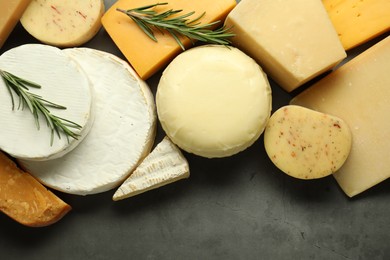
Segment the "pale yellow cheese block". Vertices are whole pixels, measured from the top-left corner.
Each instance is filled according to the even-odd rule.
[[[173,60],[164,71],[159,83],[156,96],[157,113],[163,129],[169,138],[178,146],[188,152],[201,156],[210,158],[230,156],[244,150],[254,143],[262,133],[269,118],[271,110],[271,89],[267,78],[259,65],[252,59],[236,48],[216,45],[207,45],[193,48],[182,53]]]
[[[312,110],[301,106],[288,105],[280,108],[271,115],[264,133],[264,143],[265,149],[270,159],[280,170],[293,177],[301,179],[316,179],[328,176],[337,171],[344,163],[350,153],[352,138],[351,132],[347,124],[341,119],[337,117]]]
[[[20,20],[24,28],[34,37],[43,43],[60,47],[72,47],[82,45],[94,37],[102,26],[101,22],[101,18],[104,12],[105,8],[103,0],[52,0],[33,0],[28,6]]]
[[[345,49],[348,50],[368,41],[381,34],[390,30],[390,1],[388,0],[322,0],[324,5],[333,24]]]
[[[31,0],[1,0],[0,3],[0,49],[4,43],[18,22],[23,13]]]
[[[344,49],[321,1],[317,0],[242,0],[227,17],[225,23],[227,27],[231,27],[236,36],[232,38],[233,45],[244,51],[259,63],[270,78],[274,80],[289,93],[298,87],[333,67],[346,57]]]
[[[390,75],[389,71],[390,65],[390,38],[388,37],[383,40],[336,70],[293,99],[290,103],[308,107],[326,113],[332,114],[344,119],[351,129],[353,139],[351,152],[346,162],[334,176],[341,187],[348,196],[352,197],[366,190],[390,177],[390,122],[388,118],[390,114]]]

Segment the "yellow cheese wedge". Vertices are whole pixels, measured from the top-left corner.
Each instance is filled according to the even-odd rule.
[[[4,43],[18,22],[23,13],[30,2],[32,0],[4,0],[0,1],[0,49]]]
[[[346,121],[352,132],[352,150],[345,163],[334,176],[347,195],[351,197],[360,193],[390,177],[390,162],[389,158],[390,150],[390,122],[388,118],[390,114],[390,76],[389,72],[390,64],[390,36],[383,40],[336,70],[294,98],[290,103],[303,106],[339,117]]]
[[[69,0],[65,1],[61,0],[34,0],[28,6],[20,20],[24,28],[35,38],[44,43],[60,47],[72,47],[82,45],[94,37],[101,27],[101,18],[105,9],[103,0]]]
[[[126,15],[116,10],[118,8],[126,10],[156,3],[156,0],[119,0],[106,12],[102,19],[103,26],[121,51],[142,79],[147,79],[156,72],[169,63],[175,56],[179,54],[182,50],[175,40],[167,33],[162,34],[156,31],[157,43],[152,40]],[[236,4],[236,0],[216,0],[212,1],[206,0],[170,0],[168,5],[156,7],[155,11],[159,12],[166,11],[170,9],[178,10],[182,10],[179,15],[188,13],[194,11],[195,13],[191,18],[195,18],[205,12],[205,14],[200,21],[202,23],[210,23],[216,21],[223,21],[228,13]],[[191,41],[186,38],[180,38],[187,48],[192,45]]]
[[[241,49],[257,61],[262,67],[269,77],[273,79],[288,92],[292,91],[315,77],[332,68],[347,56],[342,45],[322,3],[320,0],[272,0],[242,0],[227,17],[225,24],[237,35],[232,38],[233,45]]]
[[[347,50],[366,42],[381,34],[390,30],[390,0],[322,0],[325,7],[334,26],[345,49]]]
[[[278,109],[277,111],[273,113],[267,125],[264,135],[264,145],[267,153],[272,162],[281,170],[290,176],[301,179],[315,179],[324,177],[330,175],[338,170],[344,163],[350,153],[352,137],[349,127],[342,119],[299,106],[288,105]]]
[[[40,227],[52,224],[59,220],[71,210],[71,207],[47,189],[28,173],[21,170],[17,166],[9,157],[0,151],[0,211],[1,211],[16,221],[24,225],[34,227]]]

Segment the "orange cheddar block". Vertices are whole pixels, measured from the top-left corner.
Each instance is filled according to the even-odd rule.
[[[13,219],[21,224],[32,227],[40,227],[49,225],[55,223],[71,210],[71,207],[47,189],[28,173],[23,171],[6,155],[0,151],[0,211],[1,211]]]
[[[158,41],[157,43],[151,39],[124,13],[117,11],[117,7],[125,10],[153,4],[157,4],[155,0],[119,0],[108,10],[102,18],[102,22],[103,26],[120,50],[142,79],[146,80],[148,78],[170,62],[174,57],[180,53],[182,49],[169,33],[162,33],[156,30],[155,35]],[[186,14],[193,11],[196,12],[188,19],[193,19],[205,13],[200,20],[201,23],[209,23],[217,21],[221,21],[221,26],[227,14],[236,6],[236,0],[216,0],[212,1],[206,0],[170,0],[168,4],[155,7],[155,12],[163,12],[171,9],[178,10],[183,10],[178,15]],[[191,41],[186,38],[181,38],[183,45],[187,48],[192,45]]]
[[[1,0],[0,3],[0,49],[18,22],[24,11],[27,7],[31,0]]]
[[[346,51],[352,48],[364,43],[390,30],[390,0],[323,0],[324,5],[334,26]]]

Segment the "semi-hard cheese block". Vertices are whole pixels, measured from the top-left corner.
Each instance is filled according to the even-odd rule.
[[[32,0],[2,0],[0,3],[0,49],[16,25],[23,14],[26,8],[31,1]]]
[[[144,81],[139,78],[131,67],[124,61],[111,54],[87,48],[72,48],[62,51],[67,55],[79,63],[92,82],[95,94],[95,122],[89,134],[75,150],[58,159],[42,162],[34,162],[23,160],[19,161],[21,165],[42,182],[48,186],[63,192],[80,195],[94,194],[112,189],[120,185],[136,167],[139,163],[150,151],[154,142],[156,127],[156,116],[154,100],[151,91]]]
[[[157,111],[162,127],[170,139],[181,148],[188,152],[205,157],[226,157],[242,151],[254,143],[262,133],[270,115],[271,109],[271,89],[266,76],[258,64],[251,58],[236,48],[214,45],[206,45],[188,50],[176,57],[165,69],[158,85],[156,97]]]
[[[27,44],[8,50],[0,56],[0,69],[41,85],[41,88],[29,88],[30,92],[52,102],[67,107],[63,110],[48,107],[52,114],[71,121],[80,125],[81,129],[70,129],[80,135],[78,139],[68,138],[61,132],[59,139],[55,133],[51,144],[51,130],[47,125],[44,115],[38,112],[39,129],[37,128],[34,117],[26,105],[23,110],[19,105],[19,98],[13,91],[11,96],[3,79],[0,79],[0,124],[1,128],[0,141],[0,149],[17,158],[29,160],[46,160],[60,157],[74,149],[84,138],[92,127],[94,110],[93,101],[93,92],[89,79],[79,65],[70,58],[59,49],[51,46],[38,44]],[[15,105],[13,110],[12,95]]]
[[[162,33],[156,30],[155,35],[158,41],[157,43],[151,39],[125,14],[116,10],[118,8],[126,10],[157,3],[153,0],[119,0],[106,12],[102,19],[103,26],[118,47],[142,79],[146,79],[165,66],[177,55],[183,50],[169,33]],[[236,0],[216,0],[212,1],[206,0],[170,0],[167,5],[159,6],[154,9],[157,13],[172,9],[177,10],[183,10],[177,15],[189,13],[193,11],[196,13],[188,19],[193,19],[205,13],[200,22],[205,24],[217,21],[223,21],[228,13],[231,11],[236,4]],[[190,47],[192,44],[188,38],[180,37],[183,43],[186,48]]]
[[[227,17],[225,23],[227,27],[231,27],[236,36],[232,38],[233,45],[241,49],[257,61],[268,75],[287,91],[291,91],[333,67],[346,57],[344,49],[321,1],[317,0],[272,0],[242,0]]]
[[[388,157],[390,153],[390,120],[386,120],[390,113],[389,101],[390,97],[390,75],[388,71],[390,64],[390,40],[389,36],[336,70],[293,99],[290,103],[304,106],[340,117],[348,124],[352,132],[352,150],[344,165],[333,175],[347,195],[351,197],[360,193],[390,177],[390,162]]]
[[[81,45],[94,37],[101,27],[101,18],[105,9],[103,0],[52,0],[33,0],[28,6],[20,20],[24,28],[35,38],[44,43],[60,47],[72,47]]]
[[[347,124],[341,119],[334,116],[315,111],[301,106],[288,105],[280,108],[275,112],[271,116],[264,133],[264,143],[265,149],[270,159],[280,170],[293,177],[301,179],[318,179],[330,175],[335,172],[343,165],[349,154],[351,149],[352,137],[351,132]]]
[[[125,181],[118,189],[113,196],[113,200],[116,201],[137,195],[144,192],[164,186],[182,179],[188,178],[190,174],[188,162],[178,147],[170,141],[168,137],[165,137],[142,162],[130,176]]]
[[[17,166],[7,155],[0,151],[0,211],[1,211],[16,221],[24,225],[34,227],[40,227],[52,224],[59,220],[71,210],[71,207],[47,189],[28,173],[21,170]]]
[[[348,50],[372,39],[377,36],[390,30],[390,1],[388,0],[322,0],[324,5],[333,24],[345,49]]]

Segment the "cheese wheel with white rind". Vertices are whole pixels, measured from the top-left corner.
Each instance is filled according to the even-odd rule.
[[[0,138],[0,149],[17,158],[28,160],[42,161],[61,157],[76,147],[84,138],[92,127],[94,116],[93,91],[89,80],[81,67],[58,48],[40,44],[27,44],[8,50],[0,56],[0,69],[41,85],[41,89],[29,87],[29,91],[49,101],[65,106],[66,110],[50,108],[51,114],[73,121],[82,127],[81,131],[76,129],[71,129],[80,135],[79,139],[68,138],[62,133],[60,139],[55,135],[51,145],[51,131],[41,113],[39,117],[39,131],[37,128],[34,117],[28,108],[18,109],[19,99],[14,92],[15,109],[12,111],[12,99],[4,81],[0,78],[0,124],[2,128]]]
[[[101,27],[101,18],[104,12],[105,8],[103,0],[52,0],[33,0],[28,6],[20,20],[23,27],[34,37],[43,43],[49,44],[54,46],[63,47],[72,47],[79,46],[85,43],[95,36]]]
[[[20,160],[20,164],[46,185],[60,191],[73,194],[82,195],[94,194],[104,192],[120,185],[136,167],[143,158],[149,153],[154,142],[156,127],[156,118],[154,101],[150,90],[144,82],[139,78],[128,64],[111,54],[96,50],[85,48],[64,49],[65,53],[77,61],[91,79],[96,95],[96,115],[94,125],[86,139],[71,153],[61,159],[48,161],[43,163],[34,163]]]
[[[186,151],[201,156],[210,158],[230,156],[244,150],[255,142],[263,131],[271,111],[271,89],[265,74],[256,62],[237,48],[213,45],[206,45],[199,47],[193,48],[177,56],[164,71],[157,89],[156,99],[157,111],[162,127],[170,139],[181,148]]]

